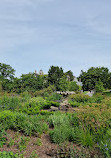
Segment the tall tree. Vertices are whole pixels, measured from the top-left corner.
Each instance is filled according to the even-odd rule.
[[[79,79],[80,77],[83,84],[83,90],[91,90],[95,88],[96,83],[97,83],[100,79],[103,84],[104,88],[109,88],[109,77],[110,79],[109,69],[104,67],[91,67],[87,72],[81,71],[81,73],[79,77]]]
[[[59,81],[61,77],[62,79],[63,74],[64,75],[62,67],[59,68],[58,66],[51,66],[48,72],[48,83],[52,85],[55,85],[57,91],[59,89],[58,85],[59,87]]]
[[[2,80],[6,79],[11,80],[14,78],[15,70],[9,65],[2,63],[0,63],[0,79]]]
[[[69,80],[72,81],[73,81],[74,78],[73,73],[70,69],[69,71],[68,71],[65,73],[66,77],[69,77]]]

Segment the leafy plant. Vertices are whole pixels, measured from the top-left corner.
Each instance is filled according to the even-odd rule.
[[[21,137],[18,147],[19,147],[20,152],[25,150],[27,146],[30,139],[27,137]]]
[[[14,154],[13,152],[7,152],[5,151],[1,152],[0,150],[0,158],[18,158],[19,156],[19,154],[18,153]]]
[[[29,158],[38,158],[38,156],[35,150],[33,151],[32,152]]]
[[[107,140],[100,141],[100,143],[98,143],[98,145],[101,151],[105,156],[105,157],[110,158],[111,156],[111,139],[107,139]]]
[[[14,145],[14,141],[11,137],[7,145],[9,147],[10,147]]]
[[[35,143],[34,144],[38,146],[42,146],[42,142],[40,138],[37,138]]]

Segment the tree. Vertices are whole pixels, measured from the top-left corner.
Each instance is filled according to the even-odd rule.
[[[2,87],[2,89],[7,91],[10,92],[13,86],[12,87],[14,78],[15,71],[11,66],[3,63],[0,63],[0,79]]]
[[[78,91],[79,89],[79,87],[76,82],[71,81],[70,83],[69,81],[69,91]]]
[[[1,80],[8,79],[9,80],[13,80],[15,72],[15,70],[9,65],[2,63],[0,63],[0,78]]]
[[[59,87],[59,81],[61,77],[62,79],[63,74],[64,75],[62,67],[59,68],[58,66],[51,66],[48,72],[48,83],[52,85],[55,85],[57,91],[59,89],[58,85]]]
[[[109,88],[109,80],[110,76],[108,68],[102,67],[91,67],[87,72],[81,71],[81,75],[80,73],[79,79],[80,77],[83,84],[83,90],[87,90],[85,91],[95,89],[95,86],[98,81],[101,80],[102,84],[103,82],[103,87],[105,88]]]
[[[102,84],[101,80],[100,80],[96,83],[95,88],[96,92],[103,92],[105,90],[103,86],[103,82]]]
[[[70,81],[73,81],[74,78],[73,73],[70,69],[69,72],[68,70],[65,74],[67,78],[68,75],[70,79]]]
[[[61,79],[60,77],[58,88],[59,91],[64,91],[68,90],[68,86],[69,82],[67,80],[65,74]]]
[[[25,90],[30,91],[32,91],[33,92],[37,90],[40,90],[44,88],[44,83],[46,82],[44,82],[46,77],[43,75],[37,75],[36,77],[34,73],[30,73],[28,74],[23,74],[21,77],[21,87],[22,91],[27,91]]]

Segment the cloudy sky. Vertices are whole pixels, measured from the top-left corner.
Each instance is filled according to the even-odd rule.
[[[0,62],[11,65],[16,71],[16,76],[20,76],[21,74],[25,74],[37,70],[37,72],[41,69],[46,73],[47,73],[51,65],[60,66],[64,69],[64,71],[72,70],[75,76],[79,76],[81,70],[85,71],[89,68],[93,66],[103,66],[108,67],[111,72],[111,0],[52,0],[0,0]]]

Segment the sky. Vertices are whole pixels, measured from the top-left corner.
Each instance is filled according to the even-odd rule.
[[[62,67],[65,72],[69,70],[73,72],[74,76],[79,77],[81,70],[86,71],[91,67],[102,67],[100,66],[108,67],[111,72],[111,0],[59,0],[0,0],[0,63],[4,63],[9,65],[16,70],[15,76],[19,77],[23,74],[36,71],[38,72],[41,68],[46,75],[51,65]]]

